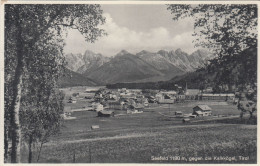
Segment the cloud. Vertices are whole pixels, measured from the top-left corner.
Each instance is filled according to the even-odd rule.
[[[168,29],[164,27],[160,26],[154,28],[148,29],[145,32],[141,31],[135,31],[130,29],[126,27],[122,27],[116,24],[110,14],[106,13],[104,15],[106,18],[106,24],[102,25],[102,27],[108,34],[108,35],[98,39],[94,44],[90,43],[86,43],[83,36],[79,32],[75,31],[70,31],[66,40],[67,45],[64,49],[65,53],[82,53],[88,49],[93,51],[97,53],[101,53],[107,56],[112,56],[119,52],[120,50],[124,49],[130,52],[134,53],[138,52],[142,50],[155,51],[162,49],[171,50],[179,48],[189,53],[195,50],[192,41],[193,40],[192,35],[192,31],[185,32],[180,34],[176,34],[170,33]]]

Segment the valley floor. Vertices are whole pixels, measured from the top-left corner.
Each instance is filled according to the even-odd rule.
[[[257,139],[257,125],[237,124],[240,120],[237,116],[241,113],[232,105],[211,105],[213,110],[212,114],[216,116],[220,114],[230,116],[230,120],[224,120],[204,119],[209,121],[194,122],[183,124],[181,118],[173,118],[161,115],[160,113],[171,116],[177,109],[187,113],[191,112],[191,108],[198,103],[193,103],[189,103],[170,105],[156,105],[146,109],[143,114],[125,114],[124,112],[116,111],[117,115],[121,113],[121,115],[109,118],[103,118],[97,117],[97,112],[87,111],[73,112],[72,116],[77,118],[70,120],[66,120],[60,134],[54,137],[47,143],[43,147],[40,160],[41,163],[71,163],[75,161],[77,163],[256,163]],[[27,162],[27,150],[24,146],[23,157],[23,162]],[[91,125],[99,125],[100,129],[91,130]],[[35,154],[32,162],[36,161]]]

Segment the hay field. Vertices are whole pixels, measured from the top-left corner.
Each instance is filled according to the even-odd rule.
[[[146,108],[142,114],[126,114],[126,111],[116,110],[116,115],[120,114],[122,115],[109,118],[103,118],[97,117],[97,112],[87,111],[73,112],[72,116],[78,118],[71,120],[65,120],[60,134],[51,138],[50,142],[46,143],[43,147],[41,157],[39,162],[44,163],[71,163],[75,160],[76,163],[256,163],[257,137],[256,133],[257,129],[257,125],[237,124],[240,118],[234,118],[224,121],[215,120],[195,123],[183,124],[181,118],[170,118],[162,116],[159,112],[169,116],[173,115],[175,111],[181,111],[184,113],[191,113],[194,106],[202,103],[194,102],[189,102],[180,104],[164,105],[155,105]],[[212,109],[212,115],[240,115],[235,105],[225,104],[220,105],[205,103],[201,104],[208,104]],[[26,146],[22,152],[22,158],[23,162],[27,162],[27,151]],[[91,125],[99,125],[100,129],[91,130]],[[32,162],[36,161],[35,154]],[[205,119],[209,119],[213,117],[205,117]],[[233,121],[235,124],[229,123]]]

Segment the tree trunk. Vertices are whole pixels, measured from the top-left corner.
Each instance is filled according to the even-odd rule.
[[[242,110],[240,114],[240,119],[242,120],[244,112],[243,114]]]
[[[43,141],[40,146],[39,153],[38,152],[37,163],[39,161],[42,148],[43,144]]]
[[[16,70],[14,86],[14,95],[13,100],[10,111],[11,111],[10,114],[11,136],[12,147],[11,150],[11,162],[13,163],[20,162],[20,142],[21,134],[20,127],[19,114],[20,106],[22,82],[22,71],[21,73],[22,68],[23,68],[21,64],[18,64]]]
[[[4,130],[4,162],[6,163],[8,159],[8,132],[6,124],[5,123]]]
[[[74,148],[73,157],[73,163],[76,163],[76,157],[75,150]]]
[[[253,118],[253,112],[249,111],[250,115],[249,120]]]
[[[30,135],[29,140],[29,146],[28,151],[29,149],[28,163],[31,163],[32,161],[32,144],[33,140],[32,135]]]
[[[15,71],[14,79],[13,84],[13,95],[12,102],[10,108],[10,120],[11,132],[10,130],[11,138],[11,145],[12,143],[11,152],[11,163],[15,163],[20,162],[20,152],[21,138],[21,134],[19,116],[20,104],[22,89],[22,84],[23,68],[24,64],[23,59],[23,47],[22,34],[22,30],[19,24],[19,9],[17,9],[16,14],[18,20],[16,22],[17,32],[16,51],[17,61],[17,65]]]

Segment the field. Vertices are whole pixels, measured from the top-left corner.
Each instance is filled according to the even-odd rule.
[[[143,114],[126,114],[126,112],[118,110],[115,117],[107,118],[103,118],[97,117],[97,113],[92,111],[87,111],[73,112],[72,116],[77,118],[65,121],[60,134],[54,137],[47,143],[43,147],[41,157],[39,162],[44,163],[71,163],[75,161],[77,163],[256,163],[257,137],[257,125],[236,124],[239,120],[239,112],[235,106],[226,103],[206,102],[212,109],[212,117],[207,117],[198,122],[194,121],[186,124],[182,123],[182,118],[171,118],[175,111],[181,111],[184,113],[191,113],[193,106],[204,103],[192,102],[168,105],[159,105],[155,104],[145,109]],[[27,149],[23,150],[23,162],[27,162]],[[91,125],[99,125],[100,129],[91,130]],[[227,120],[217,119],[220,117],[231,118]],[[34,155],[33,162],[36,160]],[[202,120],[209,120],[204,122]],[[235,124],[229,123],[234,122]]]

